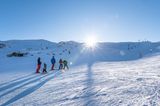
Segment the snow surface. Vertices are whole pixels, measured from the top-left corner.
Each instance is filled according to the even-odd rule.
[[[1,41],[0,43],[6,44],[6,47],[0,49],[0,94],[0,106],[59,106],[160,106],[160,56],[159,51],[160,43],[143,42],[139,42],[131,43],[133,42],[119,43],[99,43],[96,48],[93,49],[84,47],[84,44],[80,43],[72,42],[73,41],[67,42],[53,43],[48,41],[42,40],[33,40],[19,41],[16,40],[12,41]],[[59,70],[49,71],[50,67],[51,67],[50,60],[53,54],[55,55],[57,62],[61,58],[66,59],[71,63],[69,70]],[[36,64],[37,57],[41,57],[43,62],[47,62],[48,74],[35,74]],[[26,52],[30,53],[24,57],[7,57],[6,55],[14,51]],[[56,68],[58,67],[58,63],[56,63]]]

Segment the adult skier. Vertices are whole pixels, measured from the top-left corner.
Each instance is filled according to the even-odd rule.
[[[41,59],[42,58],[38,57],[37,62],[37,66],[36,73],[41,73],[39,71],[41,67]]]
[[[56,61],[54,57],[54,55],[51,60],[52,65],[51,70],[54,70],[54,68]]]

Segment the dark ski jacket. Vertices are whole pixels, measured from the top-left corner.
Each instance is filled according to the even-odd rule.
[[[64,60],[63,63],[65,65],[69,64],[68,63],[67,60]]]
[[[48,64],[44,63],[44,69],[47,69],[47,65]]]
[[[52,57],[51,62],[53,64],[55,64],[56,61],[54,57]]]
[[[63,62],[61,58],[59,61],[60,64],[63,64]]]
[[[39,57],[37,61],[38,65],[41,65],[41,62]]]

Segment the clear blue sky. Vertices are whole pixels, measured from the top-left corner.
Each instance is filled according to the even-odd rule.
[[[96,36],[99,41],[113,42],[124,41],[133,41],[144,40],[146,39],[152,41],[160,41],[160,0],[0,0],[0,40],[21,39],[44,39],[57,42],[62,41],[71,40],[83,42],[86,36]]]

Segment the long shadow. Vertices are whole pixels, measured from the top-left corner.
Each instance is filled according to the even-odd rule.
[[[12,92],[25,86],[40,80],[41,79],[49,75],[49,74],[44,75],[46,76],[39,77],[35,79],[21,85],[10,90],[0,95],[0,97],[2,97]]]
[[[95,101],[94,96],[96,93],[94,90],[94,85],[93,87],[94,80],[93,76],[92,67],[93,63],[91,62],[89,63],[88,64],[87,77],[85,87],[86,85],[86,90],[84,96],[83,97],[84,101],[84,105],[86,106],[90,105],[91,106],[98,106],[98,104],[96,100]]]
[[[6,85],[13,82],[20,80],[29,76],[34,75],[32,74],[28,74],[28,75],[20,77],[20,78],[15,79],[8,82],[1,83],[0,86]]]
[[[52,79],[58,74],[60,74],[60,71],[56,72],[54,74],[43,81],[29,88],[17,95],[12,98],[0,106],[5,106],[10,104],[28,95],[35,91],[41,87],[47,82]]]
[[[0,92],[4,90],[6,90],[15,86],[17,86],[17,85],[27,81],[31,79],[35,78],[35,76],[31,76],[31,77],[23,79],[19,81],[14,82],[10,84],[0,88]]]
[[[86,73],[87,77],[85,81],[86,82],[85,85],[85,89],[83,90],[85,90],[83,95],[79,96],[79,95],[73,98],[66,98],[59,101],[56,102],[58,102],[67,101],[65,100],[70,100],[83,99],[83,106],[98,106],[98,104],[96,100],[95,101],[94,97],[97,93],[98,92],[94,91],[94,87],[93,83],[94,85],[94,80],[93,76],[92,67],[93,63],[91,62],[90,61],[87,65],[88,70],[87,68],[87,75]]]

